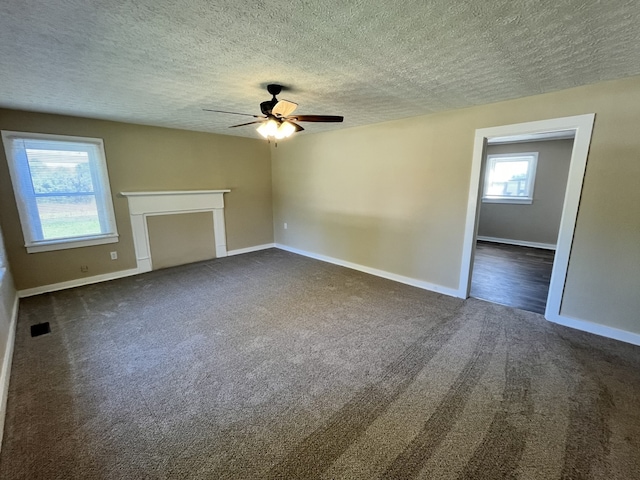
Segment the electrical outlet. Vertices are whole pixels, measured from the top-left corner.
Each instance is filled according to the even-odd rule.
[[[83,273],[87,273],[89,271],[89,267],[85,265],[81,265],[83,266],[80,266],[80,271]]]
[[[284,225],[284,229],[288,229],[288,225],[285,221]]]
[[[110,256],[111,260],[117,260],[118,256],[117,251],[112,251],[111,253],[110,251]]]

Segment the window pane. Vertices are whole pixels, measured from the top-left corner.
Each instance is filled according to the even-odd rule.
[[[516,197],[527,197],[531,194],[528,191],[528,179],[530,164],[530,160],[507,160],[493,159],[489,178],[485,194],[487,196]]]
[[[495,165],[493,178],[498,181],[507,181],[517,179],[524,179],[527,175],[529,163],[528,161],[496,161]]]
[[[27,157],[34,190],[36,194],[53,193],[94,192],[90,168],[88,152],[82,151],[43,150],[37,149],[26,149]]]
[[[88,236],[102,233],[95,198],[91,195],[75,195],[73,196],[54,196],[38,197],[36,201],[44,238],[46,240],[62,238]]]

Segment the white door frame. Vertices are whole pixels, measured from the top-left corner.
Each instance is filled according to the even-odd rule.
[[[498,137],[565,131],[574,131],[575,135],[563,208],[545,313],[545,318],[552,321],[560,321],[560,312],[582,187],[595,116],[595,113],[575,116],[486,128],[476,130],[468,202],[458,296],[462,298],[468,298],[471,285],[471,274],[478,226],[481,174],[482,164],[488,140]]]

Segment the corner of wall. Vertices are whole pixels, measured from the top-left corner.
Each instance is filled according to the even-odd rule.
[[[4,357],[2,360],[2,368],[0,372],[0,449],[1,451],[3,437],[7,403],[12,360],[14,347],[18,313],[19,307],[19,298],[17,292],[14,292],[14,298],[9,325],[9,330],[4,351]]]

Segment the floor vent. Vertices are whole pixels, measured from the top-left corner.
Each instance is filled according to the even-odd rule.
[[[50,333],[51,331],[49,322],[45,322],[40,324],[32,325],[31,328],[31,337],[35,337],[46,334]]]

